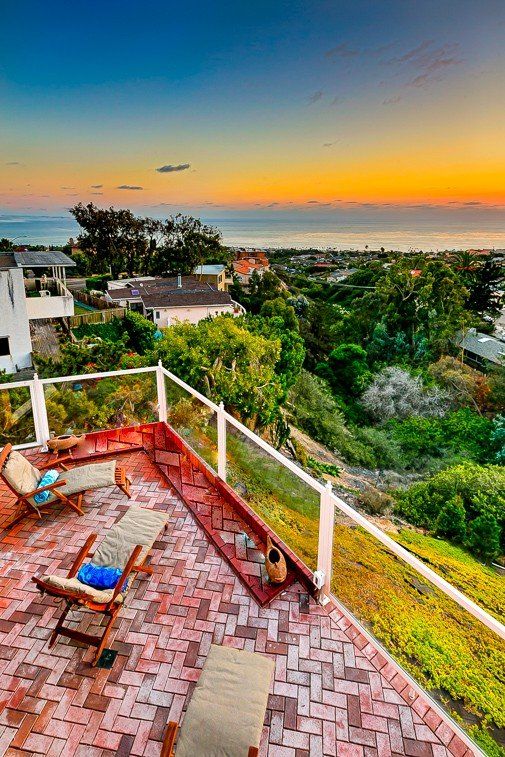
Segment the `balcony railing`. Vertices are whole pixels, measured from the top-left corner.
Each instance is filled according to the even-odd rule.
[[[388,603],[389,618],[394,617],[397,594],[407,588],[413,612],[405,621],[419,624],[417,639],[424,634],[425,652],[435,641],[416,614],[416,590],[426,595],[434,632],[442,632],[446,617],[461,638],[457,642],[465,645],[469,638],[497,651],[505,633],[505,625],[335,494],[330,483],[321,483],[226,411],[222,403],[218,405],[159,364],[153,367],[42,379],[35,375],[34,380],[0,384],[0,446],[10,441],[19,449],[45,445],[52,434],[98,430],[104,427],[103,416],[91,417],[87,411],[86,401],[93,400],[93,407],[113,407],[113,422],[107,415],[106,428],[156,421],[168,422],[221,479],[234,486],[249,505],[311,570],[323,604],[331,597],[346,613],[349,609],[388,646],[395,646],[395,629],[381,625],[381,611]],[[389,650],[395,658],[408,667],[408,654],[396,655],[394,648]],[[375,579],[387,568],[388,581],[379,587]],[[420,674],[421,684],[428,680]]]

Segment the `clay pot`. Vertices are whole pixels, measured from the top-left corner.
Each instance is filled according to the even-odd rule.
[[[85,434],[78,437],[72,434],[70,435],[64,435],[52,438],[53,439],[48,440],[47,445],[51,452],[57,452],[71,449],[76,446],[79,442],[85,438]]]
[[[278,584],[283,583],[287,575],[287,568],[284,556],[280,550],[272,544],[271,538],[268,535],[267,542],[265,560],[265,566],[267,574],[271,583]]]

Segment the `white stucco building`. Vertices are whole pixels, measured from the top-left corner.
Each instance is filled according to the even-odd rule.
[[[23,274],[23,270],[17,266],[12,253],[0,253],[0,369],[8,373],[14,373],[22,369],[31,367],[32,363],[31,354],[32,348],[26,302]]]
[[[50,319],[66,317],[74,314],[74,300],[72,294],[66,289],[66,268],[76,265],[71,259],[60,251],[32,251],[16,252],[0,252],[0,369],[8,373],[15,373],[22,369],[31,367],[32,363],[31,355],[32,349],[29,324],[30,320]],[[50,277],[42,279],[24,279],[26,270],[37,272],[49,270]]]

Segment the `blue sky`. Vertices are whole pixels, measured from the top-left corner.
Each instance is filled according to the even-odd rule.
[[[505,3],[496,1],[444,0],[365,2],[188,2],[182,6],[172,2],[15,2],[6,0],[2,3],[0,96],[5,106],[0,132],[0,208],[64,207],[72,198],[150,208],[163,203],[257,211],[278,207],[285,211],[317,204],[331,209],[336,203],[453,204],[475,202],[493,206],[503,201],[504,139],[504,78]],[[165,165],[189,167],[162,174],[155,170]]]

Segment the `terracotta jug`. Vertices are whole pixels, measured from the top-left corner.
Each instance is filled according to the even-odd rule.
[[[267,542],[265,560],[265,568],[271,583],[280,584],[286,579],[287,571],[286,562],[284,556],[280,550],[272,544],[271,538],[268,535]]]

